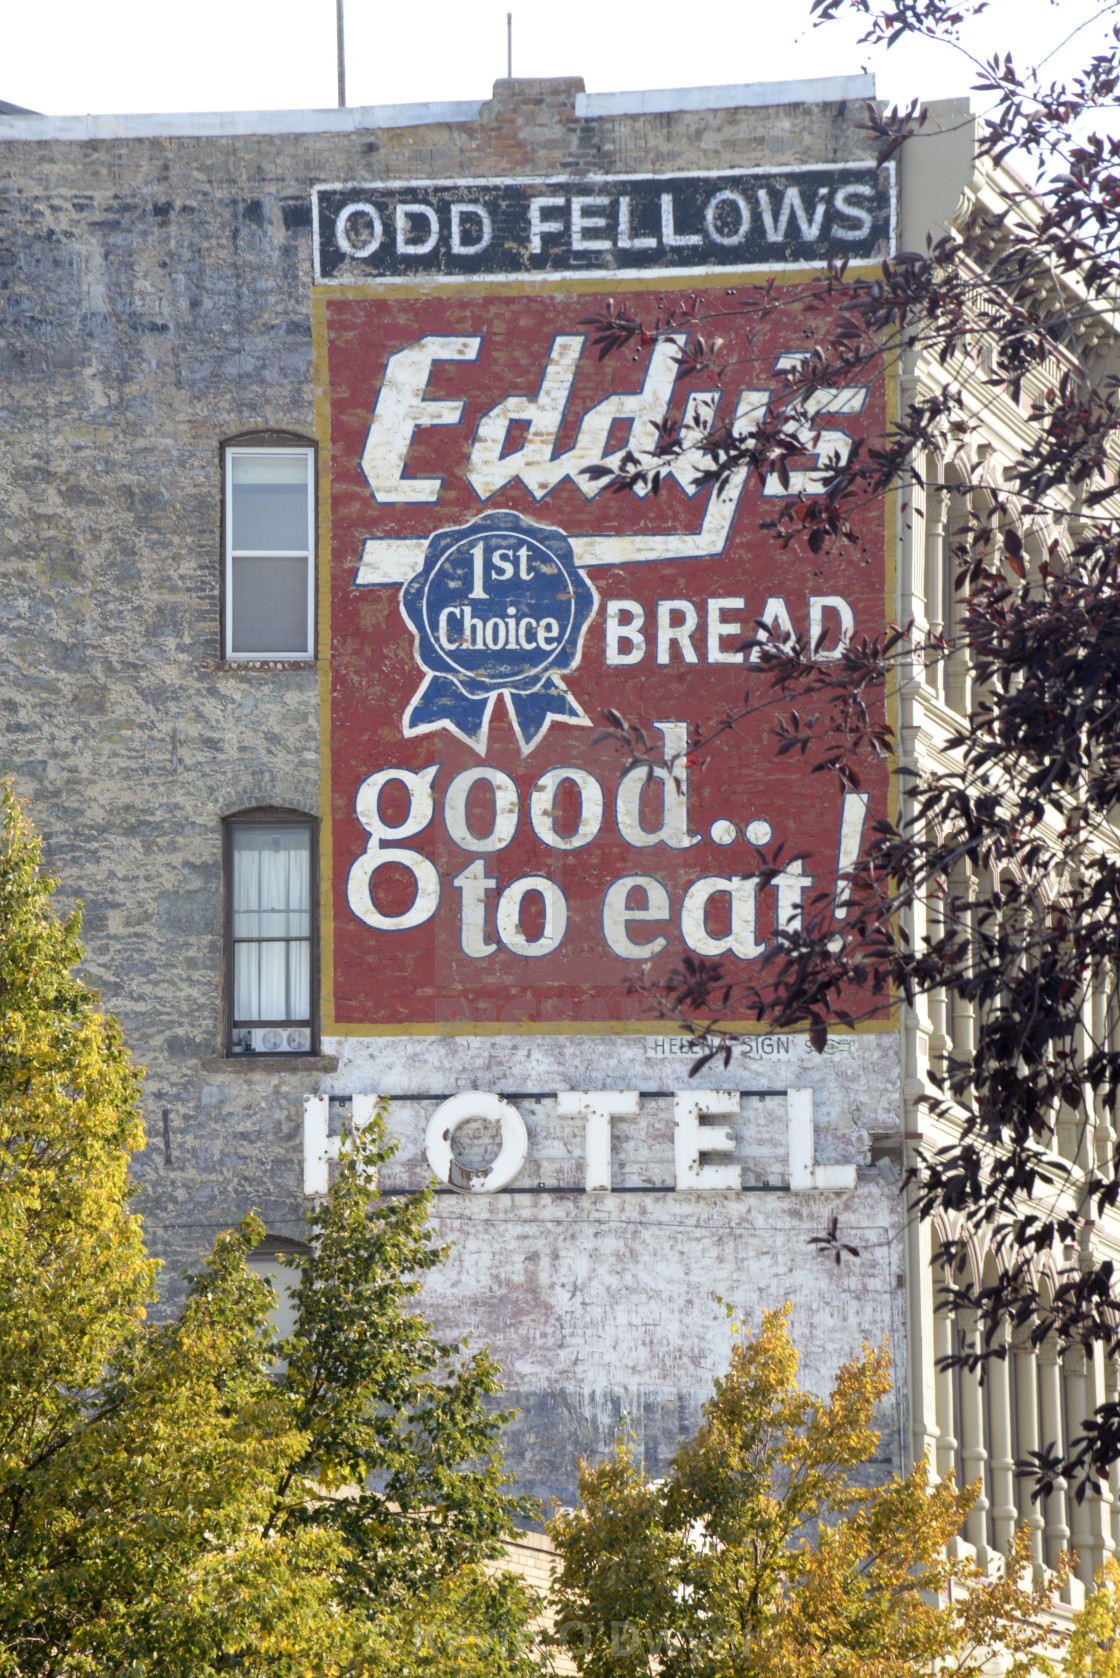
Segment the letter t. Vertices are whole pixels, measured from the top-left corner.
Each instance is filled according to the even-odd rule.
[[[637,1117],[640,1100],[638,1091],[562,1091],[557,1094],[557,1112],[559,1116],[585,1120],[585,1150],[586,1166],[585,1187],[588,1192],[608,1192],[612,1189],[611,1166],[611,1121],[614,1116]]]
[[[455,877],[452,883],[461,893],[461,946],[465,954],[473,958],[483,958],[495,952],[498,946],[486,940],[486,894],[497,887],[496,877],[486,875],[484,861],[480,858],[468,866]]]

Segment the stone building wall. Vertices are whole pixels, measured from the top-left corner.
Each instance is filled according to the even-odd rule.
[[[584,97],[578,80],[502,82],[476,107],[291,117],[112,119],[0,118],[0,488],[2,762],[41,830],[63,903],[82,900],[88,970],[144,1068],[149,1146],[136,1163],[149,1242],[164,1261],[163,1300],[170,1310],[216,1235],[252,1205],[276,1235],[304,1234],[303,1097],[373,1087],[404,1095],[413,1089],[478,1087],[551,1093],[578,1080],[668,1092],[683,1074],[598,1040],[566,1039],[563,1052],[536,1039],[329,1041],[321,1058],[275,1064],[224,1061],[221,817],[258,805],[320,811],[319,687],[316,668],[223,665],[219,635],[221,438],[263,427],[313,435],[311,187],[325,181],[673,171],[861,159],[870,153],[843,99],[757,104],[758,90],[727,90],[721,108],[637,109]],[[539,1195],[499,1206],[439,1202],[439,1226],[459,1243],[430,1300],[441,1329],[472,1329],[495,1344],[524,1412],[514,1455],[529,1485],[570,1498],[576,1450],[595,1453],[628,1409],[647,1434],[652,1466],[689,1427],[726,1350],[713,1295],[723,1293],[748,1314],[792,1296],[810,1384],[823,1384],[839,1359],[888,1331],[901,1351],[899,1206],[870,1149],[897,1129],[897,1043],[885,1035],[862,1043],[844,1100],[826,1100],[830,1070],[819,1071],[818,1156],[862,1166],[850,1212],[867,1233],[865,1266],[828,1277],[806,1242],[824,1221],[823,1203],[757,1194],[722,1208],[667,1194],[655,1220],[628,1195],[577,1208]],[[417,1108],[400,1108],[405,1151],[416,1151]],[[659,1114],[644,1158],[653,1170],[668,1121]],[[554,1157],[579,1151],[550,1124]],[[783,1154],[780,1125],[771,1140],[776,1181]],[[893,1421],[882,1450],[897,1459]],[[756,1067],[732,1077],[749,1089]]]

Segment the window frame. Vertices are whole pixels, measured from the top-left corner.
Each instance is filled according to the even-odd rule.
[[[320,950],[319,817],[291,807],[264,806],[241,810],[222,819],[223,940],[224,1056],[236,1061],[293,1060],[320,1054]],[[235,960],[233,875],[234,861],[234,833],[240,829],[281,826],[300,828],[308,832],[310,981],[309,1018],[305,1021],[263,1021],[237,1025],[235,1018]],[[309,1029],[309,1047],[304,1050],[235,1051],[232,1042],[234,1030],[266,1029],[273,1026],[285,1029]]]
[[[222,661],[236,665],[315,664],[318,656],[317,581],[318,511],[318,445],[315,439],[292,431],[258,430],[223,439],[220,443],[221,487],[220,645]],[[232,513],[233,475],[229,465],[235,456],[273,454],[283,451],[301,453],[306,457],[309,480],[308,511],[308,587],[307,610],[308,648],[307,652],[277,651],[236,652],[233,648],[232,572],[234,553],[232,541],[233,524]],[[270,550],[262,557],[284,557]]]

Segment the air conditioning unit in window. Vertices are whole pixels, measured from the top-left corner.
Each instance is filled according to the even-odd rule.
[[[310,1053],[311,1037],[310,1029],[305,1027],[296,1028],[264,1027],[251,1030],[252,1051],[259,1053],[278,1053],[289,1052]]]

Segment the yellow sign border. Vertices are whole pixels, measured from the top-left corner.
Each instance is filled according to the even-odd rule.
[[[663,295],[691,288],[670,283],[672,276],[662,273],[615,280],[599,271],[576,277],[522,276],[441,284],[436,292],[430,284],[395,279],[349,286],[319,285],[311,288],[315,433],[319,446],[319,514],[317,648],[320,702],[320,1029],[323,1036],[364,1038],[410,1036],[687,1036],[687,1029],[666,1020],[417,1022],[363,1025],[339,1024],[334,1017],[333,841],[331,803],[331,443],[329,368],[326,317],[327,303],[402,298],[489,296],[498,291],[514,295],[596,292],[639,292]],[[803,270],[775,269],[688,276],[695,289],[759,287],[769,283],[804,286],[821,277]],[[897,552],[898,491],[889,491],[884,503],[885,563],[885,625],[894,617]],[[858,1022],[853,1030],[861,1034],[884,1034],[898,1031],[897,1002],[893,999],[887,1020]],[[747,1020],[719,1022],[728,1030],[759,1035],[785,1035],[766,1022]],[[886,423],[892,426],[897,414],[898,372],[886,370]],[[879,262],[849,266],[847,277],[875,278],[882,271]],[[888,697],[888,719],[897,736],[897,700],[892,692]],[[892,776],[891,815],[896,815],[897,787]]]

